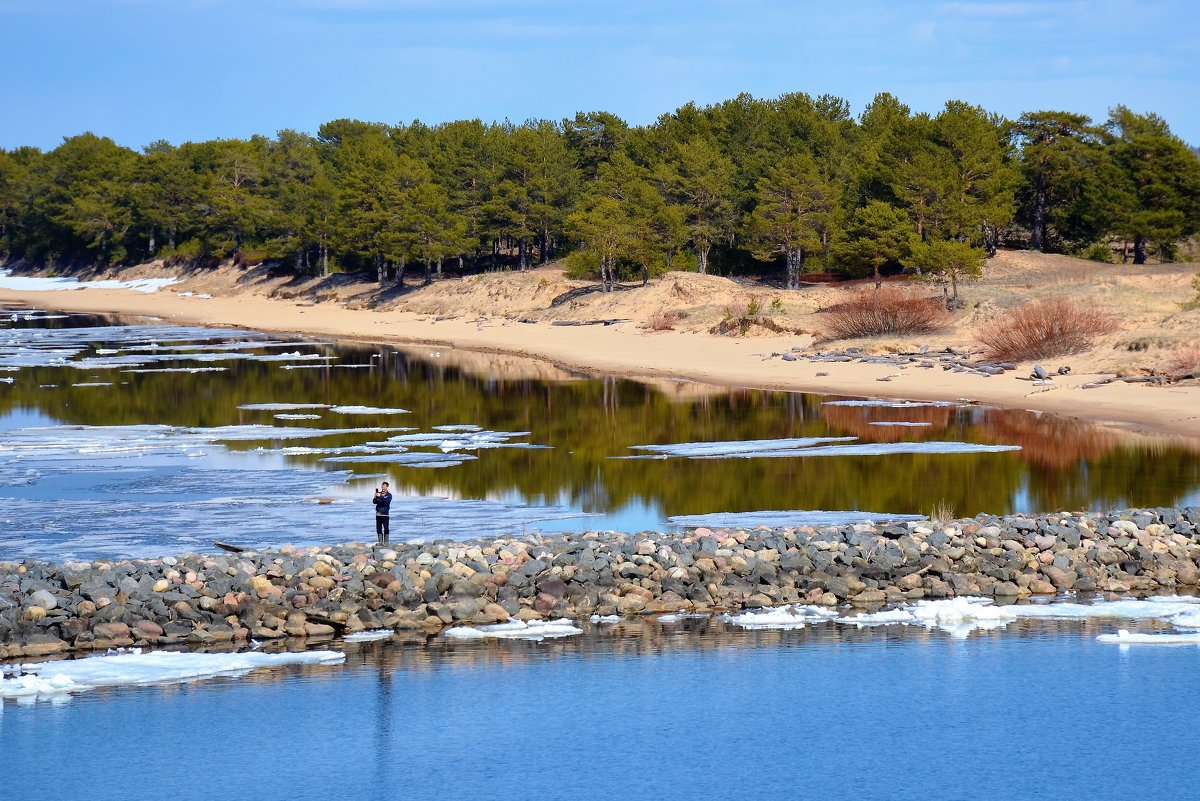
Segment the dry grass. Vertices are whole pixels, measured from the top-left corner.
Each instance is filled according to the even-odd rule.
[[[1200,372],[1200,343],[1185,343],[1176,347],[1168,358],[1167,367],[1171,375],[1180,376],[1193,375]]]
[[[877,290],[867,289],[857,290],[850,300],[825,309],[825,326],[830,339],[845,339],[887,335],[901,335],[927,333],[946,327],[951,321],[951,316],[940,299],[926,294],[891,286],[884,286]]]
[[[947,501],[943,499],[935,505],[929,516],[930,522],[936,527],[943,527],[949,524],[955,520],[955,511],[953,506]]]
[[[1113,317],[1092,307],[1082,306],[1064,298],[1053,298],[1029,303],[1010,310],[983,326],[976,336],[984,351],[985,357],[994,361],[1017,362],[1050,358],[1079,352],[1088,349],[1096,337],[1113,331],[1117,326]]]
[[[674,312],[659,312],[650,316],[640,327],[643,329],[653,331],[669,331],[674,330],[676,324],[680,319],[680,315]]]

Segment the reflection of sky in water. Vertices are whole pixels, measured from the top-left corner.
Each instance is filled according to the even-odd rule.
[[[1063,418],[949,403],[825,402],[818,396],[734,389],[674,402],[651,386],[609,378],[565,382],[507,375],[490,362],[471,373],[469,353],[456,353],[457,367],[395,351],[270,338],[251,332],[173,326],[111,325],[86,315],[0,322],[0,367],[15,383],[0,385],[0,401],[14,399],[0,415],[0,557],[147,554],[209,547],[213,538],[251,545],[373,539],[371,492],[380,480],[390,480],[395,495],[392,528],[395,539],[515,534],[536,531],[655,529],[674,520],[734,525],[812,523],[851,509],[875,516],[926,513],[944,500],[964,515],[1059,508],[1104,508],[1159,488],[1160,503],[1200,502],[1200,484],[1193,456],[1162,441],[1129,443],[1107,430]],[[128,370],[187,371],[212,360],[228,366],[223,372],[127,374]],[[315,414],[302,420],[275,419],[279,413]],[[76,391],[72,384],[114,383]]]

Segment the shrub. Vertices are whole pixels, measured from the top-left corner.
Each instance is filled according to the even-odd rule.
[[[1168,359],[1167,365],[1171,375],[1181,376],[1194,374],[1200,371],[1200,344],[1194,343],[1185,343],[1176,347]]]
[[[1107,243],[1094,243],[1083,252],[1083,258],[1093,261],[1103,263],[1113,263],[1113,250]]]
[[[761,303],[757,297],[752,297],[748,303],[747,310],[747,317],[756,317],[761,311]]]
[[[949,324],[951,317],[940,298],[892,286],[883,286],[877,290],[863,289],[856,292],[850,300],[825,309],[827,331],[831,339],[841,339],[888,335],[900,335],[924,333],[940,329]]]
[[[652,331],[665,331],[674,330],[674,326],[678,322],[679,317],[676,313],[670,312],[659,312],[650,316],[641,327],[644,329]]]
[[[782,298],[778,296],[775,296],[772,301],[770,307],[772,312],[777,313],[782,313],[784,309]]]
[[[983,347],[986,358],[997,361],[1016,362],[1049,358],[1078,352],[1088,348],[1096,336],[1110,332],[1116,328],[1116,321],[1110,316],[1094,308],[1078,305],[1063,297],[1032,302],[1010,310],[989,322],[978,334],[977,339]]]
[[[727,321],[740,319],[749,316],[749,308],[746,303],[739,301],[732,301],[723,308],[723,320]]]

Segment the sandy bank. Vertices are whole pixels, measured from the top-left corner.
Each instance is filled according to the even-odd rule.
[[[1039,391],[1013,374],[985,377],[937,371],[899,371],[888,365],[787,362],[767,358],[772,353],[812,344],[810,337],[732,338],[697,332],[647,332],[632,322],[605,326],[554,326],[548,323],[524,323],[506,319],[440,320],[414,312],[359,309],[250,295],[211,298],[183,297],[168,290],[153,295],[123,290],[85,289],[55,292],[20,292],[0,289],[0,303],[85,312],[151,316],[178,323],[242,327],[273,332],[299,333],[365,341],[436,345],[541,358],[569,367],[627,376],[693,380],[720,385],[932,400],[962,399],[1133,425],[1200,438],[1200,387],[1152,387],[1119,383],[1086,390],[1081,387],[1096,377],[1082,372],[1056,379],[1054,391]],[[886,376],[894,376],[887,384],[878,380]]]

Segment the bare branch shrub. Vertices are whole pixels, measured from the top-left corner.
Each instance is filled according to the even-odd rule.
[[[985,357],[993,361],[1017,362],[1050,358],[1079,352],[1089,348],[1096,337],[1114,331],[1118,325],[1113,317],[1094,308],[1079,305],[1065,298],[1054,298],[1031,302],[1010,310],[987,323],[977,334],[977,339],[983,348]]]
[[[679,320],[679,315],[673,312],[659,312],[652,315],[642,324],[641,328],[652,331],[667,331],[674,330],[674,326]]]
[[[884,286],[876,290],[866,289],[857,291],[850,300],[825,309],[827,333],[831,339],[842,339],[889,335],[919,334],[937,330],[950,324],[951,316],[940,299],[923,293],[891,286]]]
[[[1170,355],[1167,365],[1171,375],[1182,376],[1200,373],[1200,343],[1185,343],[1177,346]]]

